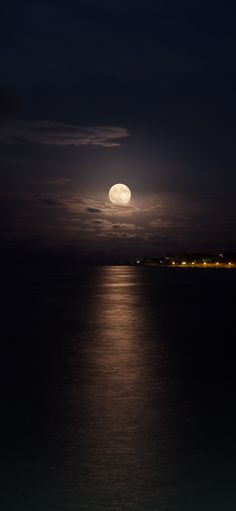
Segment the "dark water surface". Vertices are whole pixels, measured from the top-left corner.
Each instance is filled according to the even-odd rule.
[[[235,308],[236,270],[164,269],[125,267],[83,268],[60,268],[48,271],[36,268],[1,269],[2,336],[1,347],[1,476],[0,509],[4,511],[74,511],[78,510],[227,511],[236,509],[235,370]]]

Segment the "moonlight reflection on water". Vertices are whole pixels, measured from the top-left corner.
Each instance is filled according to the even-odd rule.
[[[234,357],[222,357],[222,338],[227,355],[233,352],[234,313],[229,291],[235,288],[236,272],[204,270],[175,271],[164,269],[128,267],[78,268],[63,267],[47,273],[31,268],[26,276],[9,274],[2,276],[3,318],[7,325],[8,342],[3,345],[4,359],[3,376],[7,385],[2,407],[1,431],[4,442],[1,458],[4,484],[2,490],[3,509],[42,510],[122,511],[126,509],[154,511],[160,510],[179,511],[202,508],[202,502],[209,504],[207,508],[222,511],[222,499],[226,500],[233,485],[231,465],[235,450],[234,435],[235,427],[231,378],[230,362]],[[222,465],[228,477],[222,477]]]

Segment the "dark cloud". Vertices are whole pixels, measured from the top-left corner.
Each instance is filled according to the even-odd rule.
[[[86,211],[89,213],[93,213],[91,214],[96,213],[100,213],[103,211],[100,209],[91,207],[87,207],[89,208],[86,208]]]
[[[52,197],[46,197],[41,200],[42,204],[45,204],[47,206],[54,206],[56,207],[61,206],[61,202],[57,199]]]
[[[107,228],[108,225],[108,227],[112,224],[106,220],[98,219],[94,219],[92,220],[88,220],[87,223],[93,225],[99,225],[103,227],[103,228]]]
[[[126,128],[113,126],[95,126],[81,127],[81,126],[49,121],[25,121],[13,120],[0,129],[0,142],[5,143],[10,143],[20,141],[25,141],[38,144],[54,146],[99,146],[107,148],[119,147],[121,143],[121,139],[127,138],[129,134]]]

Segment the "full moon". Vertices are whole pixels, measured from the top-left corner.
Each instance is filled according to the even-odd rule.
[[[131,198],[131,192],[128,186],[124,184],[118,183],[119,184],[115,184],[110,188],[109,193],[109,198],[112,203],[119,206],[123,206],[128,204]]]

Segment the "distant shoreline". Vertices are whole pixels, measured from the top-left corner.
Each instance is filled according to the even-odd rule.
[[[184,263],[186,264],[180,263],[170,264],[162,263],[164,264],[146,263],[137,264],[132,263],[131,266],[139,267],[166,268],[172,268],[174,269],[179,268],[183,269],[188,268],[195,269],[193,268],[208,269],[236,269],[236,263],[218,263],[220,264],[214,263]]]

